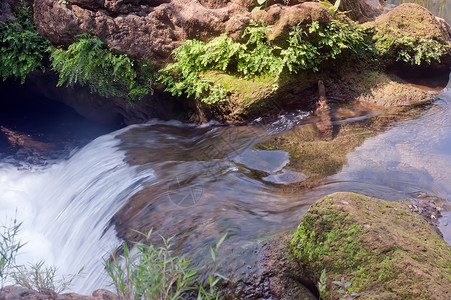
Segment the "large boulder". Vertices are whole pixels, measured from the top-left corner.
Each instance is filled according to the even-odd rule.
[[[57,45],[71,44],[75,35],[83,33],[95,34],[108,43],[108,46],[114,50],[130,54],[135,57],[151,57],[155,60],[164,62],[169,56],[172,50],[188,39],[209,40],[224,32],[235,39],[239,39],[251,20],[258,21],[263,20],[266,24],[273,27],[272,37],[286,36],[291,27],[301,23],[309,23],[313,21],[328,22],[332,17],[327,7],[316,2],[308,2],[292,5],[282,5],[282,0],[268,2],[270,6],[255,13],[251,13],[249,9],[257,5],[256,1],[242,0],[199,1],[195,0],[147,0],[125,1],[91,0],[69,0],[65,1],[43,0],[36,0],[34,4],[34,18],[38,31],[53,43]],[[357,5],[365,6],[369,0],[358,0]],[[357,18],[361,18],[359,13]]]
[[[110,48],[137,57],[167,58],[173,49],[187,39],[197,39],[204,40],[224,32],[232,34],[238,33],[247,21],[243,6],[236,1],[229,1],[218,2],[215,9],[206,7],[196,0],[166,0],[122,1],[82,0],[56,1],[52,0],[36,0],[34,6],[34,18],[38,31],[45,37],[55,44],[68,44],[72,42],[75,35],[85,32],[96,35],[107,42]]]
[[[451,299],[451,247],[441,237],[434,228],[419,215],[413,213],[407,205],[368,197],[352,193],[337,193],[325,197],[317,202],[307,211],[291,242],[293,251],[310,279],[315,281],[323,299],[340,299],[345,295],[355,295],[361,299]]]
[[[379,55],[385,59],[388,64],[392,64],[396,63],[402,67],[412,69],[412,66],[419,66],[416,69],[423,74],[426,68],[439,72],[446,71],[451,67],[451,59],[450,26],[442,19],[436,18],[429,10],[417,4],[411,3],[406,3],[400,5],[393,10],[376,18],[373,22],[368,22],[363,26],[374,30],[374,38],[376,49]]]

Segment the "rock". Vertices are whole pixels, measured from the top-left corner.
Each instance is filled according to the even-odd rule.
[[[6,135],[9,143],[13,146],[16,147],[16,146],[24,148],[27,151],[31,151],[46,152],[52,149],[54,145],[50,143],[47,143],[36,140],[29,135],[25,134],[0,126],[0,132]]]
[[[398,105],[408,105],[428,101],[438,94],[438,92],[429,90],[427,87],[422,88],[412,85],[395,75],[386,73],[362,71],[358,76],[358,78],[351,74],[347,77],[352,83],[349,89],[356,92],[356,97],[358,101],[367,102],[387,107],[392,107]]]
[[[240,39],[251,19],[258,22],[262,19],[268,25],[273,25],[272,39],[285,37],[291,27],[299,23],[308,24],[313,21],[328,22],[332,17],[327,8],[317,2],[308,2],[291,6],[285,6],[278,4],[270,6],[267,11],[263,10],[253,14],[249,13],[249,7],[253,6],[252,1],[226,1],[164,0],[154,0],[130,2],[126,3],[113,1],[91,0],[70,0],[68,5],[49,0],[36,0],[34,4],[34,18],[38,31],[53,43],[59,45],[66,45],[72,42],[75,35],[83,33],[88,33],[96,35],[106,42],[111,49],[129,54],[134,57],[152,57],[154,61],[165,63],[173,49],[188,39],[196,39],[206,41],[225,33],[235,39]]]
[[[451,248],[422,217],[410,211],[407,205],[368,197],[352,193],[337,193],[325,197],[314,204],[306,213],[291,242],[292,248],[303,269],[311,280],[317,283],[318,289],[323,289],[321,296],[326,299],[339,299],[345,294],[357,293],[360,299],[426,299],[430,297],[437,299],[451,299]],[[344,290],[343,294],[338,293],[339,288]]]
[[[267,11],[262,10],[252,15],[254,21],[259,22],[261,19],[266,25],[271,26],[270,39],[274,41],[277,44],[285,42],[288,37],[288,34],[292,27],[299,24],[304,27],[309,24],[316,21],[323,24],[328,23],[332,20],[333,17],[330,13],[326,6],[316,2],[307,2],[293,6],[273,5]]]
[[[125,2],[119,1],[69,0],[70,4],[64,4],[51,0],[37,0],[34,4],[34,19],[38,30],[41,34],[52,42],[59,45],[71,43],[75,35],[85,32],[99,36],[102,40],[106,41],[111,49],[129,54],[135,57],[151,57],[164,60],[168,57],[173,49],[188,39],[196,39],[205,40],[224,32],[234,34],[239,33],[244,23],[248,22],[245,12],[237,1],[229,1],[207,2],[206,7],[196,0],[154,0]]]
[[[16,19],[15,16],[14,16],[11,8],[15,1],[16,0],[8,0],[0,2],[0,22],[14,21]]]
[[[255,13],[248,12],[256,3],[249,0],[207,0],[203,1],[187,0],[150,0],[121,2],[105,0],[70,0],[70,4],[63,4],[53,0],[36,0],[34,4],[34,18],[38,31],[58,46],[71,43],[75,34],[89,33],[99,36],[113,50],[123,52],[138,58],[147,57],[159,67],[169,62],[171,51],[188,39],[209,40],[225,32],[235,40],[240,40],[246,27],[253,22],[262,21],[272,29],[267,32],[273,44],[283,47],[291,28],[299,24],[302,28],[314,21],[324,24],[329,22],[334,18],[325,5],[314,2],[308,2],[292,5],[273,4]],[[116,122],[119,118],[127,124],[143,122],[155,117],[166,119],[174,118],[185,119],[190,114],[190,120],[201,122],[213,118],[231,122],[251,120],[253,116],[270,115],[278,112],[281,105],[294,106],[298,109],[309,105],[311,90],[317,80],[313,74],[288,75],[276,82],[269,76],[258,76],[254,78],[246,78],[213,70],[201,76],[226,87],[228,102],[219,109],[210,109],[199,101],[185,105],[163,93],[157,93],[131,105],[120,99],[105,99],[97,97],[84,90],[77,95],[61,96],[51,89],[52,98],[63,100],[82,114],[94,119]],[[397,40],[395,33],[404,36],[411,36],[438,43],[444,52],[440,55],[441,64],[434,60],[434,51],[427,51],[427,59],[432,54],[432,64],[421,63],[421,66],[412,66],[409,62],[398,65],[399,47],[384,48],[383,38],[379,38],[381,47],[382,67],[393,66],[397,73],[424,74],[426,69],[435,72],[447,71],[451,65],[451,52],[449,48],[450,29],[448,24],[435,18],[429,11],[416,4],[405,4],[365,25],[383,37],[390,36]],[[356,93],[353,98],[388,106],[428,100],[432,94],[395,80],[386,80],[388,76],[379,76],[380,81],[362,89],[348,88]],[[349,15],[355,19],[372,18],[381,12],[381,2],[377,0],[360,0],[356,1],[342,1],[342,10],[346,10],[347,5],[356,5],[359,9],[352,9],[357,15]],[[321,79],[331,82],[338,68],[332,67]],[[175,109],[190,111],[180,118],[166,112]],[[367,56],[362,64],[367,66],[371,58]],[[408,55],[415,56],[415,45]],[[368,69],[379,68],[373,64]]]
[[[403,68],[404,72],[410,72],[415,71],[424,76],[426,71],[437,73],[449,71],[451,64],[451,49],[449,25],[443,20],[438,19],[429,11],[425,8],[417,4],[411,3],[406,3],[398,6],[391,11],[378,17],[372,22],[365,23],[363,26],[367,28],[372,28],[376,31],[374,37],[376,49],[381,57],[387,60],[387,63],[392,65],[397,64],[399,68]]]
[[[451,25],[447,23],[444,19],[439,17],[435,17],[436,19],[439,23],[443,33],[444,33],[444,37],[448,39],[448,41],[451,41]]]
[[[97,290],[93,292],[92,296],[81,295],[73,293],[61,294],[54,296],[48,294],[40,293],[36,291],[26,289],[22,287],[16,286],[8,286],[0,290],[0,300],[17,300],[21,299],[28,300],[48,300],[52,299],[59,300],[112,300],[118,298],[114,294],[109,291],[105,290]]]
[[[420,197],[402,200],[398,201],[407,205],[411,211],[416,213],[420,215],[425,219],[427,223],[436,227],[439,225],[439,220],[442,216],[441,212],[443,208],[444,203],[445,203],[444,199],[439,198],[435,196],[430,196],[426,194],[421,194]],[[437,232],[441,235],[441,233],[437,228]]]
[[[186,119],[190,108],[183,106],[189,104],[175,98],[157,91],[152,95],[145,96],[142,100],[131,102],[116,97],[106,98],[90,92],[88,87],[57,87],[58,78],[50,73],[42,74],[38,73],[34,73],[29,75],[25,84],[26,87],[44,95],[48,98],[65,104],[71,107],[84,117],[91,120],[106,124],[117,125],[142,123],[154,118],[158,118],[163,120],[176,119]]]
[[[341,12],[342,11],[347,12],[347,16],[354,20],[362,23],[373,19],[384,11],[385,0],[362,0],[358,1],[354,0],[342,0],[339,8]]]
[[[228,267],[233,270],[229,276],[231,280],[224,285],[221,290],[225,299],[270,299],[277,300],[281,299],[288,300],[312,300],[317,298],[314,294],[308,287],[313,288],[313,284],[299,271],[299,266],[296,260],[291,253],[289,243],[291,234],[283,234],[264,242],[250,243],[246,246],[236,248],[234,252],[235,257],[231,260],[229,259]]]
[[[393,10],[378,17],[367,25],[372,25],[388,34],[399,33],[410,36],[419,36],[426,39],[431,39],[442,42],[446,42],[450,39],[442,29],[443,25],[438,20],[430,11],[420,5],[413,3],[405,3],[398,6]]]

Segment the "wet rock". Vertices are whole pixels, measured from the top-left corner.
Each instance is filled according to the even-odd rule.
[[[320,290],[324,287],[321,297],[329,299],[339,299],[345,295],[351,296],[353,292],[360,299],[380,298],[387,299],[428,299],[432,294],[434,299],[449,299],[451,295],[451,248],[422,217],[412,212],[407,205],[368,197],[352,193],[337,193],[325,197],[317,202],[307,211],[291,242],[293,251],[304,269],[308,270],[308,276]],[[345,293],[338,293],[340,288]]]
[[[435,226],[439,226],[439,218],[442,217],[441,212],[443,208],[443,199],[439,198],[435,196],[430,196],[426,194],[422,194],[420,197],[403,200],[398,201],[407,205],[411,211],[420,215],[431,225]],[[440,231],[437,232],[441,235]]]
[[[230,281],[221,289],[226,299],[291,299],[308,300],[317,298],[310,289],[315,289],[310,281],[299,270],[299,266],[292,254],[289,243],[291,233],[283,234],[265,242],[261,242],[249,243],[235,249],[233,262],[229,260],[227,268],[232,270],[229,274]]]
[[[392,107],[398,105],[406,105],[428,101],[439,93],[431,90],[427,87],[423,88],[410,84],[396,75],[383,73],[374,71],[373,72],[363,71],[358,76],[358,78],[351,74],[346,77],[351,81],[350,90],[356,91],[356,97],[358,101],[372,103],[387,107]]]
[[[106,290],[97,290],[93,292],[92,296],[81,295],[73,293],[61,294],[54,296],[48,295],[50,294],[40,293],[36,291],[26,289],[22,287],[16,286],[8,286],[0,290],[0,300],[17,300],[21,299],[28,300],[48,300],[52,299],[59,300],[112,300],[118,298],[114,294]]]
[[[51,150],[54,146],[53,144],[49,143],[42,142],[35,139],[29,135],[17,132],[7,128],[0,126],[0,132],[7,136],[8,141],[12,146],[17,147],[15,146],[22,147],[28,151],[33,151],[35,150],[41,152],[45,152]]]
[[[91,93],[88,87],[57,87],[58,78],[54,75],[49,73],[43,74],[35,72],[29,75],[25,86],[39,93],[52,100],[61,102],[71,107],[78,113],[87,119],[106,124],[117,125],[142,123],[154,118],[158,118],[163,120],[176,119],[185,119],[191,109],[186,107],[186,100],[184,103],[175,98],[157,91],[152,95],[149,94],[139,101],[130,102],[120,98],[114,97],[106,98],[99,95]]]

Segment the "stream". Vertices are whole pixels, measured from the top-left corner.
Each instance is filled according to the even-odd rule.
[[[220,255],[234,255],[231,249],[244,248],[275,234],[296,228],[308,207],[322,196],[338,191],[351,191],[389,200],[395,200],[428,196],[440,199],[443,210],[439,225],[446,241],[451,244],[451,188],[449,184],[451,178],[451,88],[446,88],[432,103],[421,108],[419,114],[395,123],[386,131],[365,140],[363,144],[347,155],[347,162],[337,174],[328,177],[318,186],[311,189],[287,192],[284,187],[301,182],[308,177],[299,170],[289,170],[290,154],[280,150],[257,150],[255,145],[303,126],[310,126],[315,120],[308,112],[298,111],[282,114],[272,124],[226,127],[213,123],[198,126],[172,121],[166,122],[155,120],[145,124],[129,126],[115,131],[81,119],[74,119],[62,132],[53,134],[51,128],[60,128],[62,119],[66,122],[72,118],[62,112],[51,112],[61,120],[43,129],[48,133],[39,134],[39,128],[34,128],[33,137],[52,144],[45,152],[9,145],[4,133],[0,151],[0,219],[7,225],[14,217],[23,223],[19,238],[26,243],[18,257],[18,263],[46,261],[46,265],[55,265],[59,274],[73,274],[84,268],[82,274],[72,285],[72,290],[81,293],[89,293],[108,284],[103,262],[125,239],[136,239],[127,228],[152,229],[165,237],[177,235],[177,250],[200,261],[208,256],[208,247],[212,245],[227,231],[228,237]],[[337,124],[359,122],[375,115],[364,110],[357,110],[352,118],[340,120]],[[45,120],[29,119],[32,124],[55,120],[46,116]],[[8,126],[8,118],[4,117],[2,126]]]

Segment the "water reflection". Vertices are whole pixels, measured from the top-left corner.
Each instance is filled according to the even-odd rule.
[[[322,194],[326,194],[332,191],[353,191],[389,200],[396,200],[410,198],[426,194],[444,199],[444,216],[439,223],[446,242],[451,243],[451,229],[447,224],[451,222],[450,210],[451,212],[451,167],[451,89],[442,93],[426,113],[415,119],[398,123],[390,130],[368,140],[354,152],[347,156],[348,162],[341,172],[329,178],[326,185],[320,188]]]

